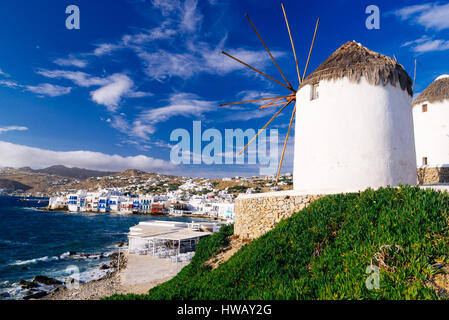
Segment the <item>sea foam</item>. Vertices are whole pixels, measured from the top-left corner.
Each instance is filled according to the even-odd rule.
[[[59,257],[55,256],[51,257],[46,256],[44,257],[27,260],[19,260],[15,262],[12,264],[10,265],[18,265],[16,266],[31,264],[36,264],[42,262],[47,262],[59,260]]]

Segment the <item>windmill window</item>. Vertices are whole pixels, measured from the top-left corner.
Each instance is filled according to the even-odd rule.
[[[319,85],[318,83],[311,85],[311,95],[310,100],[314,100],[319,98]]]
[[[422,160],[422,165],[427,165],[428,164],[428,160],[427,157],[423,157]]]
[[[422,112],[427,112],[428,108],[428,105],[427,104],[423,104],[422,107]]]

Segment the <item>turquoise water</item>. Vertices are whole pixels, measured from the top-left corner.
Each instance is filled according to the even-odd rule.
[[[21,201],[17,198],[0,196],[0,292],[4,297],[20,299],[24,295],[18,283],[20,279],[31,280],[37,275],[43,275],[54,278],[63,279],[71,274],[66,272],[67,267],[76,266],[81,272],[81,281],[87,281],[100,277],[104,271],[99,270],[100,264],[109,263],[108,254],[118,250],[117,243],[126,240],[129,227],[137,224],[141,221],[154,220],[167,220],[187,222],[196,221],[206,221],[201,219],[178,217],[160,217],[133,215],[128,215],[54,212],[37,210],[36,208],[46,206],[48,202],[35,200],[31,201]]]

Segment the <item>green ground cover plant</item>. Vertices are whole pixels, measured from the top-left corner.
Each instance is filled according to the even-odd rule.
[[[407,186],[398,188],[384,188],[374,191],[370,189],[356,194],[342,194],[326,196],[314,202],[310,206],[282,221],[272,230],[261,237],[244,246],[227,261],[212,271],[205,263],[227,244],[233,232],[232,226],[223,226],[220,232],[200,241],[193,259],[175,278],[151,290],[145,295],[116,295],[107,299],[304,299],[446,299],[428,286],[428,281],[438,270],[433,265],[449,263],[449,194]],[[368,289],[365,282],[369,276],[366,271],[370,264],[379,268],[379,289]]]

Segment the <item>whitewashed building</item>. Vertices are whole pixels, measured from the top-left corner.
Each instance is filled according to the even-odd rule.
[[[232,221],[235,219],[234,209],[235,205],[233,202],[220,202],[222,203],[217,203],[216,206],[218,210],[218,217],[221,219]]]
[[[54,196],[49,199],[49,203],[48,207],[52,210],[61,209],[65,208],[67,205],[67,200],[66,196]]]
[[[321,194],[359,191],[369,187],[394,186],[401,184],[417,185],[417,175],[413,121],[411,105],[412,97],[412,81],[402,66],[393,59],[370,50],[355,42],[348,42],[336,51],[305,79],[297,93],[297,106],[295,136],[294,173],[294,190],[302,193],[313,194]]]
[[[413,112],[416,144],[417,164],[420,169],[418,176],[420,183],[449,183],[449,75],[441,75],[433,82],[417,97],[413,103]]]
[[[82,204],[85,200],[86,195],[87,195],[86,191],[82,190],[79,190],[77,193],[68,195],[68,202],[67,200],[68,210],[71,212],[77,212],[79,211]]]

